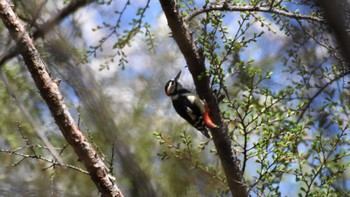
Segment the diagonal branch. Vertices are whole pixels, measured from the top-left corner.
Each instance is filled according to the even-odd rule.
[[[10,4],[5,0],[0,0],[0,16],[7,29],[8,29],[11,36],[16,42],[19,48],[21,48],[21,54],[28,69],[42,97],[48,106],[55,121],[67,141],[73,148],[79,159],[85,166],[95,184],[103,196],[123,196],[123,195],[115,183],[115,178],[110,174],[108,172],[107,168],[101,159],[82,133],[75,122],[64,103],[63,97],[59,90],[58,86],[51,78],[49,74],[45,69],[45,65],[37,50],[31,37],[26,31],[24,26],[21,24],[19,19],[12,9]]]
[[[196,89],[198,94],[201,98],[205,99],[212,113],[211,116],[214,122],[221,127],[213,129],[211,129],[214,143],[225,173],[228,185],[233,196],[244,197],[248,196],[247,191],[246,184],[244,183],[242,173],[239,167],[240,161],[233,155],[233,151],[231,147],[231,141],[227,131],[227,127],[222,120],[218,102],[209,85],[209,77],[205,74],[206,72],[204,57],[200,50],[197,48],[192,40],[191,35],[182,17],[177,4],[174,0],[160,0],[161,5],[166,17],[173,36],[179,48],[185,59],[193,78]]]
[[[42,37],[47,34],[50,30],[52,30],[55,25],[57,25],[64,19],[69,15],[73,13],[78,10],[78,9],[95,1],[97,0],[72,0],[71,2],[56,15],[52,18],[38,27],[36,31],[34,31],[33,35],[33,39],[36,39]],[[14,57],[19,54],[19,50],[16,45],[9,47],[4,53],[0,55],[0,67],[1,67],[10,59]]]
[[[225,4],[223,6],[219,5],[207,7],[196,10],[190,14],[186,17],[185,21],[190,21],[197,16],[201,14],[213,11],[227,11],[234,12],[232,11],[247,12],[245,11],[254,12],[264,12],[272,14],[276,14],[292,18],[297,19],[309,20],[322,23],[326,23],[326,20],[322,18],[315,16],[300,14],[294,13],[287,10],[272,8],[272,10],[270,6],[261,7],[257,6],[248,6],[250,5],[244,6],[229,6]]]
[[[346,72],[336,77],[327,83],[316,92],[313,96],[309,98],[307,103],[303,108],[296,122],[297,125],[302,119],[307,110],[309,109],[312,103],[326,88],[333,83],[346,76],[350,74],[350,72]]]

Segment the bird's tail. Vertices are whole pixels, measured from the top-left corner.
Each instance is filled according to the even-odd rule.
[[[212,137],[208,129],[206,128],[201,129],[203,130],[199,130],[203,135],[210,139]]]

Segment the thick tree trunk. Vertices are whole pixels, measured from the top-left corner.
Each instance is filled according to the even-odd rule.
[[[233,155],[233,151],[231,147],[231,141],[228,134],[227,127],[222,120],[218,102],[209,85],[209,77],[203,74],[206,72],[204,57],[198,50],[193,42],[190,34],[182,17],[178,6],[174,0],[160,0],[163,10],[167,18],[168,24],[172,32],[173,37],[177,43],[181,52],[183,54],[193,78],[196,89],[200,97],[205,99],[211,111],[211,116],[215,124],[219,125],[219,128],[211,129],[214,143],[224,170],[229,187],[233,196],[238,197],[248,197],[246,184],[244,182],[242,173],[240,169],[240,161]]]
[[[346,19],[346,15],[344,7],[350,2],[346,1],[340,1],[342,0],[337,1],[322,0],[318,1],[314,2],[317,3],[322,7],[325,14],[325,17],[328,23],[328,24],[333,31],[333,33],[340,47],[341,52],[343,57],[346,62],[346,66],[350,69],[350,38],[349,27],[348,23],[349,23],[348,19]]]
[[[113,176],[109,174],[103,162],[91,145],[85,138],[84,136],[77,126],[65,105],[63,97],[58,88],[58,85],[51,78],[42,59],[39,54],[32,39],[29,35],[12,9],[7,0],[0,0],[0,17],[9,31],[11,36],[16,42],[18,46],[21,50],[21,54],[27,67],[30,72],[39,91],[49,108],[57,124],[67,141],[73,148],[79,159],[85,166],[94,182],[103,196],[123,196],[116,184]]]

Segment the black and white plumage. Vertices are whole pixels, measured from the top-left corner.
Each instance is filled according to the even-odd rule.
[[[206,112],[206,107],[205,102],[196,95],[183,87],[178,81],[179,77],[180,77],[181,71],[180,71],[175,78],[168,81],[165,86],[165,91],[166,95],[170,97],[172,101],[173,106],[178,114],[194,127],[207,137],[210,138],[210,136],[204,120],[203,116]]]

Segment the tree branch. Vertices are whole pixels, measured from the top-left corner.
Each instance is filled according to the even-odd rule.
[[[327,83],[322,87],[318,89],[318,90],[313,96],[309,98],[307,104],[301,110],[301,112],[296,122],[297,125],[302,119],[307,110],[309,109],[312,103],[327,87],[333,83],[346,76],[350,74],[350,72],[348,71],[336,77]]]
[[[79,159],[85,166],[95,184],[103,196],[123,196],[123,195],[115,183],[115,178],[107,172],[107,168],[90,143],[86,139],[79,129],[64,103],[63,97],[58,88],[58,86],[51,78],[49,74],[45,69],[45,65],[36,48],[32,39],[26,31],[24,26],[20,22],[7,0],[0,0],[0,16],[6,27],[9,31],[11,36],[16,42],[19,48],[21,48],[21,54],[28,69],[42,97],[48,106],[57,124],[67,141],[73,148]]]
[[[67,168],[72,169],[81,173],[88,174],[89,174],[88,172],[76,166],[69,164],[64,163],[60,163],[56,161],[46,158],[42,156],[33,154],[34,155],[24,154],[19,152],[15,150],[11,150],[3,149],[0,148],[0,152],[5,153],[12,155],[16,155],[22,157],[22,159],[31,159],[29,158],[40,160],[51,164],[51,168],[53,166],[60,166],[64,168]],[[18,164],[18,162],[17,161],[14,165]]]
[[[59,163],[63,163],[63,160],[54,148],[50,141],[49,140],[45,134],[44,136],[43,128],[38,127],[35,123],[34,125],[34,121],[28,111],[26,110],[25,109],[24,105],[19,101],[16,95],[16,94],[11,87],[1,69],[0,72],[0,78],[1,80],[4,84],[9,94],[10,94],[14,101],[16,105],[32,129],[32,130],[36,132],[37,135],[47,147],[49,151],[52,155],[58,162]]]
[[[33,39],[36,39],[45,35],[51,30],[52,30],[54,26],[58,24],[69,15],[73,13],[79,9],[80,8],[97,0],[73,0],[64,8],[56,15],[52,18],[50,19],[46,22],[39,26],[33,34]],[[19,53],[19,48],[18,50],[17,45],[16,45],[9,47],[0,57],[0,67],[2,67],[5,63],[5,62],[14,57]]]
[[[350,69],[350,37],[348,25],[348,20],[346,17],[345,9],[344,8],[345,4],[348,4],[348,1],[334,1],[322,0],[320,1],[316,1],[314,2],[319,3],[325,13],[325,16],[328,24],[332,29],[340,47],[344,60],[346,60],[346,64]]]
[[[270,6],[261,7],[257,6],[229,6],[225,4],[223,5],[217,5],[199,9],[195,11],[188,15],[185,19],[186,22],[190,21],[197,16],[201,14],[213,11],[232,11],[230,12],[236,11],[243,12],[247,11],[254,12],[264,12],[272,14],[276,14],[292,18],[298,19],[309,20],[322,23],[326,23],[325,19],[314,16],[307,15],[294,13],[287,10],[278,9],[274,8],[271,9]]]
[[[158,196],[156,195],[163,192],[159,189],[161,188],[154,189],[152,183],[151,178],[144,170],[135,158],[135,154],[132,152],[131,148],[120,134],[123,132],[118,126],[115,120],[115,114],[111,108],[112,104],[103,91],[103,89],[97,81],[91,68],[80,64],[73,64],[77,61],[68,61],[64,63],[61,63],[58,69],[60,73],[65,73],[63,80],[75,88],[76,93],[79,98],[83,108],[89,116],[89,120],[88,121],[93,122],[97,129],[100,131],[98,135],[108,144],[114,144],[114,149],[111,149],[117,154],[115,158],[118,158],[118,165],[120,166],[123,173],[128,179],[130,183],[130,196]],[[113,131],[114,135],[118,137],[111,137],[111,131]],[[62,47],[57,50],[64,50]],[[70,59],[67,57],[63,59]]]
[[[174,0],[160,0],[161,5],[166,17],[174,39],[178,45],[180,50],[184,56],[190,72],[191,72],[198,95],[202,98],[206,100],[211,111],[211,116],[214,122],[215,123],[220,126],[219,128],[211,129],[214,143],[225,173],[229,187],[233,196],[245,197],[248,196],[246,184],[244,182],[242,173],[240,169],[240,161],[233,155],[233,151],[231,147],[231,141],[227,131],[227,127],[222,120],[218,102],[209,85],[209,78],[206,74],[205,61],[203,54],[197,48],[194,43],[178,8],[178,6]]]

